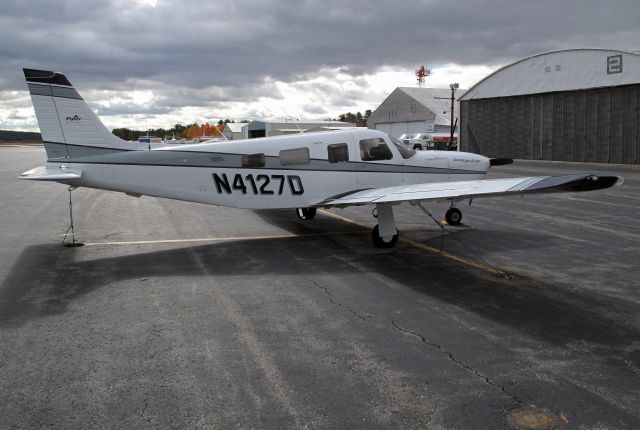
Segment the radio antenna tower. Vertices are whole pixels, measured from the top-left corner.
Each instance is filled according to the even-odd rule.
[[[425,77],[429,76],[431,72],[431,70],[430,69],[426,69],[424,65],[421,65],[415,72],[415,74],[417,78],[418,87],[423,88],[425,83]]]

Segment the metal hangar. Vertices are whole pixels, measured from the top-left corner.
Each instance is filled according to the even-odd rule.
[[[473,150],[476,144],[482,154],[492,157],[610,163],[640,163],[640,54],[629,51],[602,49],[570,49],[534,55],[501,68],[476,84],[460,97],[461,150]]]

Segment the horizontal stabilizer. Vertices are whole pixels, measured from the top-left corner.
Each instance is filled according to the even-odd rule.
[[[76,180],[82,178],[82,172],[81,170],[64,167],[53,167],[41,166],[28,171],[19,176],[18,179],[65,182]]]

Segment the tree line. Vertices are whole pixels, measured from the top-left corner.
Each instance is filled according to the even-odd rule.
[[[0,141],[41,141],[41,134],[38,132],[26,132],[6,130],[0,130]]]
[[[366,109],[364,115],[360,112],[354,113],[350,112],[344,113],[339,115],[337,119],[331,119],[334,120],[356,124],[356,126],[361,127],[366,127],[368,118],[372,115],[372,109]]]
[[[183,138],[192,139],[202,136],[219,136],[227,123],[234,123],[235,121],[229,119],[219,120],[216,125],[207,123],[200,124],[196,123],[185,125],[179,123],[168,129],[162,128],[143,130],[134,130],[127,128],[116,128],[112,130],[113,134],[124,140],[135,141],[140,137],[146,135],[168,139],[174,138],[178,139]],[[339,121],[352,123],[360,127],[366,127],[368,118],[372,115],[372,109],[367,109],[363,115],[360,111],[355,113],[349,112],[340,114],[337,118],[328,118],[329,121]],[[241,123],[249,123],[249,120],[242,120]]]
[[[127,128],[114,128],[112,131],[113,134],[122,139],[132,141],[138,140],[140,136],[149,136],[160,137],[166,139],[176,138],[177,139],[183,138],[192,139],[202,136],[216,136],[221,135],[222,131],[227,123],[234,123],[235,121],[228,119],[223,120],[219,120],[217,124],[212,124],[206,123],[200,124],[196,123],[185,125],[179,123],[168,129],[162,128],[143,130],[134,130]],[[247,119],[240,122],[249,122]]]

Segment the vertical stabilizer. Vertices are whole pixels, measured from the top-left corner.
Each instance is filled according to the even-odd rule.
[[[111,133],[103,124],[63,74],[43,70],[23,69],[31,97],[44,144],[49,158],[66,158],[73,155],[77,148],[103,148],[115,150],[143,150],[148,148],[135,142],[129,142],[121,139]]]

